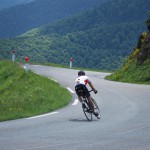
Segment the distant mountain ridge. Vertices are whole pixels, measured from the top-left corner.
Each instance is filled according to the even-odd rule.
[[[0,0],[0,10],[1,10],[12,7],[12,6],[16,6],[16,5],[28,3],[34,0]]]
[[[46,24],[54,21],[55,20],[61,19],[65,17],[70,16],[88,9],[92,8],[108,1],[110,0],[36,0],[32,2],[27,4],[16,6],[0,12],[0,38],[14,37],[27,31],[34,28],[39,27]]]
[[[143,23],[147,17],[148,13],[150,9],[148,3],[150,3],[150,0],[147,0],[147,2],[144,0],[138,1],[140,0],[132,0],[132,2],[129,1],[131,0],[120,0],[114,1],[116,0],[112,1],[90,10],[84,12],[78,15],[68,18],[70,17],[61,20],[50,23],[39,28],[38,27],[38,32],[33,32],[40,35],[49,35],[55,33],[59,34],[63,34],[70,33],[78,31],[84,31],[92,28],[96,28],[100,26],[102,27],[115,25],[123,23],[132,23],[134,22],[143,24]],[[32,33],[34,29],[26,33]]]

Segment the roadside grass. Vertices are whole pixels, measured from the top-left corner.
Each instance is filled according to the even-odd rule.
[[[147,59],[142,65],[138,65],[136,64],[136,60],[129,61],[129,62],[125,64],[122,68],[118,70],[113,74],[109,76],[106,77],[106,79],[115,81],[124,82],[140,84],[150,84],[150,59]]]
[[[71,94],[57,83],[45,77],[40,76],[30,71],[28,73],[23,69],[21,68],[16,64],[12,62],[8,61],[0,61],[0,121],[10,120],[15,119],[34,116],[34,115],[38,115],[56,110],[57,109],[63,107],[68,104],[71,98]]]

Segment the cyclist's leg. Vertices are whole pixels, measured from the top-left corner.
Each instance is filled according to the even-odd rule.
[[[86,85],[80,84],[79,84],[75,86],[75,90],[77,95],[80,102],[82,102],[82,98],[85,96],[84,87]]]
[[[81,96],[78,95],[78,99],[82,104],[82,100]]]
[[[89,96],[87,97],[88,101],[88,104],[92,112],[93,111],[94,113],[94,107],[91,96]]]
[[[82,104],[82,97],[81,97],[83,93],[82,90],[83,92],[82,88],[82,85],[76,85],[75,88],[76,93],[78,97],[78,99]]]
[[[92,99],[92,97],[90,95],[88,98],[87,96],[88,102],[90,104],[88,104],[91,110],[96,117],[100,116],[99,115],[99,113],[95,111],[94,105]]]
[[[94,105],[92,101],[92,98],[86,86],[84,86],[85,94],[88,100],[88,104],[90,109],[92,110],[90,111],[94,111]]]

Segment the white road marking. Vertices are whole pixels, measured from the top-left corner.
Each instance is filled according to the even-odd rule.
[[[67,87],[68,91],[70,91],[73,95],[75,93],[71,88]]]
[[[78,99],[75,99],[74,103],[71,105],[77,105],[79,101]]]
[[[37,116],[26,118],[27,119],[34,119],[47,116],[52,115],[57,113],[59,112],[54,112],[50,113]]]
[[[57,83],[58,83],[58,81],[52,78],[48,78]]]
[[[78,99],[75,99],[73,104],[71,105],[77,105],[79,101]],[[73,95],[75,93],[71,88],[67,87],[68,91],[70,91]]]

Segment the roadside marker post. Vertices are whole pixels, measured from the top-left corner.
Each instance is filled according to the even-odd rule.
[[[14,50],[12,50],[12,60],[14,63],[15,59],[15,55],[16,51]]]
[[[70,61],[70,70],[72,68],[73,58],[71,56]]]
[[[28,71],[28,65],[29,57],[27,56],[25,56],[24,61],[25,59],[26,64],[25,62],[24,68],[26,71],[27,73]]]

